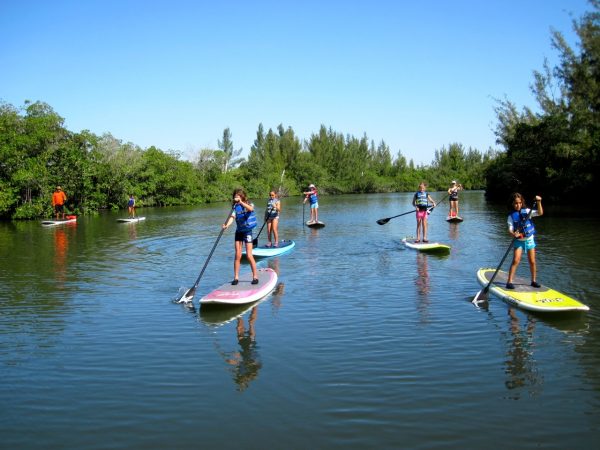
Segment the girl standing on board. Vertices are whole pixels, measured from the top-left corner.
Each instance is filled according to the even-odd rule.
[[[419,186],[419,191],[416,192],[413,198],[413,206],[415,206],[416,210],[417,227],[415,243],[420,243],[420,235],[422,229],[423,241],[424,243],[428,243],[427,236],[427,231],[428,227],[427,223],[428,207],[431,206],[435,207],[435,203],[427,191],[425,190],[426,186],[423,181]]]
[[[245,191],[240,188],[233,190],[233,199],[232,212],[230,216],[222,226],[223,229],[227,229],[231,224],[235,220],[237,226],[234,240],[235,251],[234,268],[234,278],[231,284],[236,285],[238,284],[240,264],[241,260],[243,243],[245,243],[246,249],[246,256],[251,268],[253,277],[252,284],[258,284],[258,279],[256,263],[252,253],[253,243],[252,229],[255,228],[257,222],[253,204],[248,201]]]
[[[452,186],[448,189],[449,199],[449,217],[458,217],[458,191],[463,189],[461,184],[457,184],[456,180],[452,180]]]
[[[531,275],[531,286],[535,288],[541,287],[536,280],[537,273],[536,268],[535,249],[536,245],[534,240],[535,228],[530,218],[543,215],[542,198],[539,196],[534,197],[537,203],[537,210],[532,210],[526,207],[524,199],[522,195],[518,193],[512,193],[512,203],[513,211],[509,215],[507,221],[509,233],[515,238],[513,260],[509,272],[506,285],[506,289],[515,289],[512,282],[524,250],[527,251]]]
[[[135,218],[135,202],[134,195],[130,193],[130,197],[128,201],[128,213],[130,218]]]
[[[272,190],[269,195],[269,201],[268,199],[267,209],[265,213],[265,220],[267,223],[267,230],[268,240],[267,247],[271,247],[273,240],[274,242],[274,246],[278,248],[278,231],[279,215],[281,211],[281,204],[276,192]]]
[[[307,200],[310,200],[310,219],[306,224],[317,223],[318,221],[318,195],[317,190],[314,184],[309,184],[309,191],[303,193],[305,196],[303,203],[306,203]]]

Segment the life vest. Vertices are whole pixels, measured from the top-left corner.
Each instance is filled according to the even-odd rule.
[[[248,211],[241,205],[237,204],[234,209],[235,213],[235,218],[238,232],[248,232],[255,228],[257,224],[257,219],[254,211]]]
[[[269,218],[273,218],[277,217],[279,213],[276,207],[277,203],[279,203],[279,200],[275,198],[268,200],[267,209],[269,213],[267,216],[267,220]]]
[[[511,216],[513,223],[513,230],[522,232],[525,237],[527,238],[535,234],[535,228],[532,221],[528,217],[528,210],[524,208],[519,211],[512,211]]]
[[[128,207],[132,207],[135,206],[135,200],[132,198],[130,198],[128,202]]]
[[[428,205],[428,199],[429,195],[427,191],[420,192],[422,191],[417,191],[414,197],[416,206],[420,209],[427,209]]]
[[[449,200],[454,201],[454,200],[458,200],[458,189],[454,190],[453,189],[449,195]]]
[[[311,206],[312,204],[316,204],[318,201],[318,199],[317,190],[315,189],[310,192],[312,193],[308,195]]]

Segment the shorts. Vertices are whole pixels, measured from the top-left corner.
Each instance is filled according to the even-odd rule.
[[[236,230],[234,239],[236,242],[239,241],[248,243],[252,243],[253,239],[253,235],[251,230],[249,231],[245,231],[241,232],[237,231]]]
[[[514,244],[514,249],[516,249],[520,248],[526,251],[537,248],[533,236],[530,236],[530,237],[524,240],[516,240]]]
[[[315,203],[310,205],[310,208],[313,209],[318,209],[319,205],[318,206],[318,202]]]
[[[62,205],[55,205],[55,210],[58,214],[59,211],[60,213],[64,212],[64,205],[60,204]]]
[[[417,220],[427,218],[427,209],[418,209],[416,212],[416,216]]]

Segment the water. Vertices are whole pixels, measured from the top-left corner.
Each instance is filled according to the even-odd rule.
[[[547,215],[537,219],[539,280],[590,305],[591,312],[555,318],[516,311],[492,296],[488,311],[476,309],[470,302],[480,288],[474,275],[478,267],[496,267],[511,241],[504,226],[506,211],[487,205],[480,191],[461,194],[462,224],[446,224],[447,202],[442,203],[430,217],[430,239],[450,243],[452,254],[443,257],[420,254],[402,247],[401,238],[416,232],[412,213],[379,227],[375,220],[410,210],[410,194],[321,197],[320,217],[328,226],[316,231],[301,225],[309,214],[298,198],[284,198],[280,237],[297,241],[293,253],[261,262],[278,271],[280,278],[276,292],[253,308],[212,311],[192,309],[171,302],[180,290],[193,285],[229,211],[225,204],[193,208],[144,209],[145,223],[118,224],[116,212],[80,219],[76,225],[45,228],[35,223],[0,223],[0,448],[120,449],[207,448],[414,448],[594,448],[600,434],[600,353],[599,219],[552,217],[552,207],[545,204]],[[233,231],[224,234],[202,278],[195,300],[232,277]],[[528,276],[527,260],[522,261],[518,274]]]

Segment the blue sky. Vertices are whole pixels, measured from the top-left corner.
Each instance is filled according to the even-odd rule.
[[[586,0],[530,0],[318,1],[184,1],[0,0],[0,100],[21,108],[25,100],[46,102],[64,119],[67,129],[77,132],[87,129],[99,135],[107,132],[125,142],[177,151],[190,158],[202,148],[215,148],[226,126],[231,130],[234,146],[247,154],[254,141],[259,123],[267,130],[291,126],[299,138],[306,140],[323,125],[337,132],[386,142],[394,156],[399,152],[416,163],[430,164],[436,151],[454,142],[483,151],[495,146],[495,98],[508,98],[520,106],[536,107],[530,91],[533,70],[541,70],[545,57],[555,64],[558,55],[551,45],[551,28],[562,32],[573,47],[577,44],[571,21],[591,9]]]

